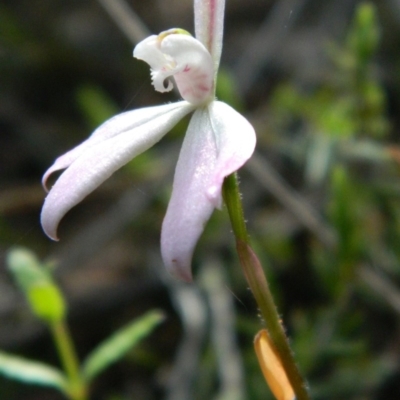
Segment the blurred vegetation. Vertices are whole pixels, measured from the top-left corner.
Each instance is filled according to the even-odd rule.
[[[372,2],[303,0],[282,16],[278,8],[289,1],[228,1],[224,55],[217,96],[241,110],[256,127],[258,138],[257,158],[262,164],[262,174],[250,165],[240,172],[245,211],[255,248],[266,271],[302,371],[307,377],[314,400],[398,399],[400,395],[400,260],[399,119],[400,93],[398,45],[400,29],[400,8],[390,0]],[[13,246],[27,246],[50,264],[56,260],[59,267],[54,273],[69,304],[69,321],[80,359],[84,359],[96,346],[129,321],[156,307],[162,309],[168,318],[153,336],[102,375],[92,388],[93,400],[170,398],[174,385],[170,382],[186,337],[191,333],[177,299],[179,284],[165,277],[159,254],[159,232],[171,189],[173,169],[186,127],[184,120],[156,147],[131,162],[65,218],[60,227],[61,243],[50,243],[42,233],[38,221],[44,194],[40,186],[41,175],[53,159],[84,139],[100,123],[120,111],[174,100],[174,94],[160,95],[152,90],[148,68],[131,58],[132,46],[98,2],[51,0],[36,2],[5,0],[0,6],[0,249],[3,268],[0,272],[0,348],[4,351],[55,365],[59,362],[42,323],[35,322],[6,270],[5,253]],[[196,328],[199,339],[198,353],[189,356],[198,361],[196,373],[186,381],[193,399],[256,400],[271,399],[252,348],[253,337],[262,325],[239,268],[226,214],[217,211],[208,225],[194,257],[196,282],[190,290],[198,290],[207,311],[203,330]],[[229,315],[214,308],[206,276],[211,257],[223,270],[218,292],[230,300],[234,315],[225,342],[232,337],[238,353],[243,387],[223,375],[229,371],[215,339],[218,323]],[[155,33],[176,25],[192,31],[191,1],[153,0],[145,3],[127,2]],[[0,397],[11,400],[60,399],[58,392],[19,384],[0,378]],[[243,53],[258,44],[257,63],[246,59],[248,69],[238,69]],[[257,35],[266,27],[269,34],[258,43]],[[270,184],[277,173],[279,186]],[[193,307],[194,317],[202,314]],[[285,26],[285,36],[278,30]]]
[[[92,381],[112,364],[118,361],[142,339],[149,335],[152,331],[164,318],[162,313],[155,311],[150,312],[114,333],[89,354],[80,367],[66,320],[66,302],[59,288],[52,278],[50,266],[42,265],[32,252],[24,248],[12,248],[8,254],[7,263],[10,271],[13,275],[22,293],[24,294],[34,316],[45,324],[49,330],[55,343],[64,372],[49,365],[2,352],[0,352],[0,374],[8,378],[30,385],[37,385],[56,389],[69,399],[74,400],[86,400]]]

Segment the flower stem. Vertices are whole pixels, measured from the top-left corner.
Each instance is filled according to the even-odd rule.
[[[228,211],[236,241],[237,249],[241,265],[248,283],[257,303],[265,323],[271,339],[275,346],[281,358],[282,364],[284,368],[298,400],[309,400],[309,396],[303,379],[298,369],[291,350],[267,281],[262,267],[256,255],[250,246],[250,242],[246,227],[238,183],[237,174],[232,174],[224,179],[223,194]]]
[[[70,396],[71,400],[87,400],[87,392],[86,387],[81,377],[79,369],[79,364],[69,330],[64,320],[60,320],[50,325],[50,329],[59,354],[60,359],[63,366],[64,370],[68,377],[70,389]]]

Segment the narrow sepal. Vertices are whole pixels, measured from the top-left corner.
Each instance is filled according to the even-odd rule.
[[[180,102],[159,106],[148,107],[122,113],[111,118],[97,128],[88,139],[56,159],[52,166],[50,166],[43,176],[42,181],[43,187],[47,190],[47,179],[55,172],[66,168],[93,146],[119,135],[127,131],[132,131],[136,128],[149,122],[155,118],[160,117],[164,114],[172,112],[177,109],[181,108],[183,103]]]
[[[56,161],[55,165],[48,170],[52,172],[57,169],[68,167],[58,179],[46,198],[42,209],[41,218],[42,227],[47,235],[57,241],[57,228],[60,220],[66,213],[120,168],[132,159],[152,146],[162,138],[179,120],[194,108],[187,101],[120,114],[113,118],[102,126],[85,142]],[[44,175],[47,179],[49,171]]]
[[[211,54],[214,62],[214,67],[215,73],[218,69],[222,50],[225,0],[194,0],[195,30],[196,38],[202,42]]]

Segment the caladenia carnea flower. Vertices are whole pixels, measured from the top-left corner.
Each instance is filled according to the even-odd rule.
[[[195,0],[195,19],[196,39],[183,29],[173,29],[149,37],[136,45],[133,56],[150,64],[152,81],[155,89],[160,92],[170,91],[175,83],[183,100],[175,103],[140,109],[119,114],[104,123],[84,142],[57,159],[44,175],[42,183],[45,187],[49,176],[56,171],[65,169],[47,195],[42,211],[41,220],[44,231],[51,238],[57,241],[57,228],[61,219],[68,211],[126,163],[155,144],[180,120],[189,113],[193,112],[183,143],[176,168],[171,197],[161,230],[161,251],[164,263],[171,273],[187,281],[191,281],[191,262],[195,245],[214,209],[222,206],[222,187],[224,178],[239,169],[252,156],[256,141],[254,129],[247,120],[228,105],[215,99],[215,86],[222,45],[224,0]]]

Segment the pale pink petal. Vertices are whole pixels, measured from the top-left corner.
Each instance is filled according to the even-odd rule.
[[[42,181],[43,186],[47,191],[47,181],[50,175],[55,172],[66,168],[83,154],[90,148],[95,145],[122,133],[126,131],[130,131],[135,128],[148,122],[148,121],[180,108],[183,104],[179,102],[160,106],[149,107],[126,112],[115,116],[105,122],[96,129],[89,138],[76,147],[56,159],[52,166],[47,170],[43,176]]]
[[[194,0],[195,28],[195,32],[196,38],[202,42],[211,54],[214,62],[214,70],[217,72],[220,60],[222,49],[223,32],[224,18],[225,0]]]
[[[218,150],[216,167],[214,171],[213,179],[208,187],[207,194],[215,206],[220,209],[222,203],[221,194],[221,190],[224,178],[237,170],[250,158],[254,151],[256,143],[256,135],[254,129],[247,119],[227,104],[219,101],[214,101],[209,105],[209,109],[211,124],[216,135],[217,146]]]
[[[199,109],[194,113],[187,131],[177,165],[175,173],[172,195],[162,227],[161,240],[161,247],[163,259],[166,266],[171,273],[187,281],[191,281],[191,263],[193,251],[206,223],[215,207],[219,207],[222,203],[221,192],[224,177],[232,173],[242,166],[250,157],[254,150],[256,139],[254,129],[246,119],[229,106],[221,102],[213,102],[206,108]]]
[[[139,125],[135,123],[130,127],[125,115],[113,118],[108,124],[108,132],[115,131],[112,135],[105,133],[101,142],[97,141],[78,155],[58,179],[46,198],[42,209],[41,220],[44,231],[51,238],[57,241],[57,227],[61,219],[68,211],[102,183],[117,170],[139,154],[151,147],[163,137],[180,119],[193,110],[193,106],[186,102],[180,102],[173,105],[153,107],[151,112],[153,117],[149,119],[149,109],[136,110],[135,119],[143,122]],[[140,112],[142,112],[143,119],[141,119]],[[116,124],[114,128],[112,120]]]

